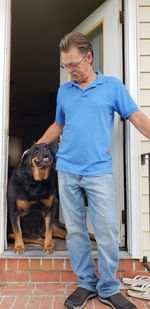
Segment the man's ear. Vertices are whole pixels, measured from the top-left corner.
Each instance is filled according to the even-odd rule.
[[[86,58],[91,65],[93,61],[93,56],[91,52],[89,51],[87,54],[87,58]]]

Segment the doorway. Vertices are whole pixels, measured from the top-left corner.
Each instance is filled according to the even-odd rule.
[[[53,121],[55,117],[55,109],[57,90],[62,76],[59,77],[59,52],[58,47],[60,39],[64,34],[75,28],[102,4],[101,9],[106,2],[109,8],[113,1],[91,1],[86,1],[86,7],[81,8],[78,0],[72,9],[74,13],[72,18],[69,18],[67,12],[69,5],[69,1],[63,1],[63,7],[60,1],[56,1],[55,4],[50,1],[41,2],[40,0],[35,3],[30,1],[22,1],[12,0],[12,37],[11,60],[11,83],[10,100],[9,147],[9,177],[13,169],[19,161],[24,150],[30,147],[43,133],[46,129]],[[124,247],[124,227],[122,228],[122,235],[121,246]],[[94,40],[94,32],[90,32],[91,40]],[[55,17],[53,26],[49,21]],[[104,51],[106,57],[108,57],[106,49]],[[62,27],[62,18],[65,28]],[[120,61],[120,73],[122,70]],[[119,215],[121,218],[121,209]]]
[[[59,73],[59,42],[61,37],[66,33],[70,31],[96,9],[104,1],[94,0],[92,4],[91,1],[86,1],[86,7],[82,8],[79,1],[73,4],[72,8],[74,13],[70,19],[67,12],[71,2],[67,0],[62,2],[58,0],[54,2],[45,0],[44,2],[40,0],[35,2],[22,0],[23,1],[11,0],[12,9],[11,22],[11,66],[10,89],[10,109],[9,132],[9,160],[8,179],[14,168],[19,162],[22,154],[24,150],[29,148],[44,132],[49,125],[54,121],[57,90],[60,82]],[[10,228],[9,217],[7,227]]]

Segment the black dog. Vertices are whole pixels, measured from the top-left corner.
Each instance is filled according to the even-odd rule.
[[[24,253],[24,243],[22,234],[22,230],[20,222],[21,217],[25,216],[32,210],[38,209],[42,214],[43,220],[44,218],[45,231],[44,250],[46,253],[53,252],[54,248],[52,237],[52,223],[56,210],[56,205],[55,178],[55,158],[54,154],[50,145],[44,144],[34,144],[23,157],[20,164],[15,168],[9,182],[8,187],[8,203],[10,220],[11,222],[15,240],[14,249],[16,253]],[[58,230],[58,235],[54,235],[65,239],[65,233]],[[32,220],[35,220],[32,215]],[[34,212],[35,217],[36,212]]]

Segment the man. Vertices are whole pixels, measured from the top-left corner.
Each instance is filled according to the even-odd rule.
[[[136,128],[146,136],[150,138],[150,121],[138,108],[130,96],[126,88],[117,78],[104,76],[99,72],[94,72],[92,67],[93,55],[93,49],[87,37],[80,33],[74,32],[66,35],[60,42],[60,50],[62,62],[62,68],[66,69],[71,76],[71,81],[61,86],[58,92],[57,103],[56,117],[55,121],[38,141],[38,143],[44,142],[50,143],[55,140],[62,134],[60,146],[56,156],[57,160],[56,168],[58,172],[59,188],[60,200],[68,234],[67,239],[68,250],[73,271],[78,277],[78,288],[65,300],[65,307],[72,309],[79,309],[83,308],[88,300],[98,295],[99,301],[117,309],[129,309],[137,307],[127,300],[119,291],[119,281],[116,277],[118,262],[119,235],[114,187],[113,183],[112,168],[112,160],[109,151],[111,143],[114,118],[114,112],[119,113],[123,118],[128,119],[133,123]],[[86,192],[90,216],[97,244],[98,262],[100,275],[96,276],[95,271],[95,267],[91,251],[91,247],[86,224],[86,219],[84,203],[84,196]]]

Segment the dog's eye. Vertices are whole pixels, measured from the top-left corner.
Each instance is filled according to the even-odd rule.
[[[34,152],[34,154],[37,154],[38,153],[38,149],[35,149]]]
[[[44,148],[43,151],[44,154],[47,154],[48,150],[47,148]]]

